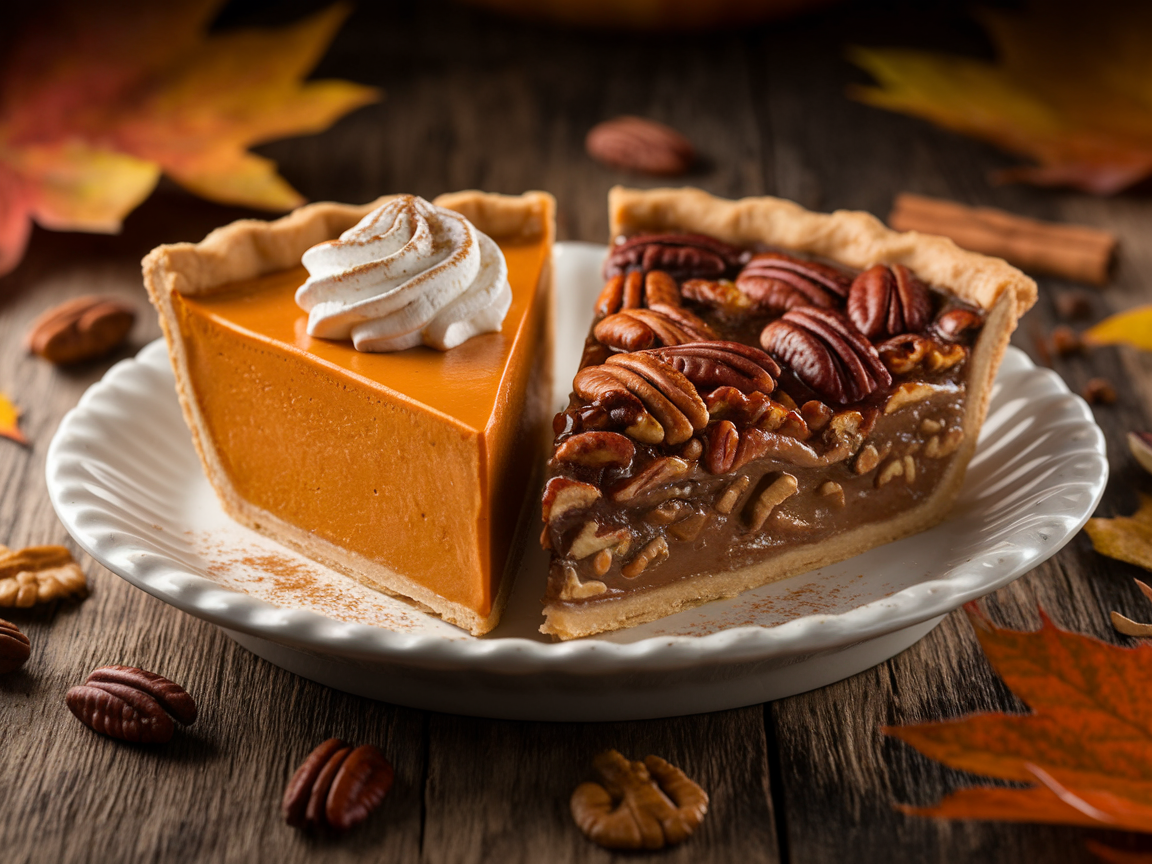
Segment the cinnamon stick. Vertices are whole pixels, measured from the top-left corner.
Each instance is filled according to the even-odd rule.
[[[1100,286],[1107,282],[1109,265],[1118,240],[1114,235],[1105,231],[1085,226],[1045,222],[986,207],[973,208],[951,201],[904,193],[897,196],[888,220],[891,227],[903,231],[910,230],[947,236],[964,249],[1000,257],[1023,269]]]

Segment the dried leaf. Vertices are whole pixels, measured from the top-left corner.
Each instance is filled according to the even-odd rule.
[[[1123,634],[1138,638],[1152,638],[1152,624],[1144,624],[1134,621],[1115,611],[1111,611],[1110,616],[1114,629]],[[1152,588],[1142,581],[1135,579],[1137,585],[1146,598],[1152,601]]]
[[[159,4],[129,0],[95,5],[66,0],[19,39],[0,73],[0,276],[12,269],[21,259],[33,220],[50,229],[117,232],[124,217],[148,196],[163,172],[196,194],[224,203],[279,210],[302,204],[302,197],[279,176],[273,162],[248,152],[248,147],[282,137],[322,131],[345,113],[380,98],[376,89],[340,81],[304,81],[349,13],[339,4],[287,27],[206,32],[220,0],[172,0]]]
[[[1107,556],[1152,570],[1152,496],[1140,495],[1141,505],[1131,517],[1095,518],[1089,520],[1085,528],[1097,552]]]
[[[0,437],[6,437],[20,444],[29,445],[28,441],[19,428],[20,409],[4,394],[0,391]]]
[[[1095,194],[1110,195],[1152,175],[1152,103],[1147,82],[1152,79],[1152,9],[1147,4],[1102,6],[1085,16],[1082,4],[1063,2],[1033,3],[1027,12],[986,11],[980,16],[995,46],[997,62],[917,50],[852,49],[849,58],[872,74],[879,86],[855,88],[850,95],[881,108],[922,117],[951,130],[984,140],[1040,163],[1002,172],[997,179],[1047,186],[1070,186]]]
[[[1031,785],[1027,788],[968,788],[954,793],[933,807],[901,808],[910,813],[946,818],[1061,823],[1152,832],[1152,644],[1126,649],[1056,628],[1043,612],[1040,631],[1020,632],[995,627],[970,603],[966,608],[985,653],[1006,684],[1034,711],[1028,715],[984,714],[951,721],[885,729],[928,756],[958,769]]]
[[[1152,351],[1152,305],[1137,308],[1109,316],[1084,332],[1081,337],[1085,343],[1091,345],[1126,344],[1143,350]]]

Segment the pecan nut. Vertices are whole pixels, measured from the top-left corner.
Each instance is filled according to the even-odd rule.
[[[705,427],[708,421],[707,407],[691,382],[672,366],[649,354],[634,353],[612,355],[605,364],[580,370],[572,383],[576,395],[589,401],[607,399],[612,392],[623,391],[639,399],[647,415],[660,429],[659,435],[639,439],[651,443],[682,444],[696,431]],[[639,425],[638,419],[629,429]]]
[[[659,270],[652,270],[646,273],[632,271],[626,274],[618,274],[607,281],[596,302],[596,313],[600,318],[623,310],[648,307],[658,304],[676,307],[681,306],[681,294],[675,280],[666,272]]]
[[[676,176],[686,173],[696,161],[696,153],[688,139],[671,127],[648,119],[634,116],[622,116],[596,124],[587,134],[585,141],[586,152],[594,159],[609,166],[642,173],[664,176]]]
[[[337,738],[331,738],[315,748],[297,770],[287,785],[282,801],[282,810],[287,824],[299,828],[330,828],[336,831],[346,831],[363,821],[383,800],[391,788],[394,777],[393,767],[376,747],[369,744],[354,748]]]
[[[642,762],[628,760],[616,750],[608,750],[596,756],[592,764],[600,782],[581,783],[572,794],[570,808],[574,820],[584,834],[597,844],[609,849],[659,849],[686,840],[702,822],[708,807],[708,794],[680,770],[661,758],[651,755]]]
[[[183,688],[162,676],[133,667],[107,666],[92,671],[84,685],[71,688],[66,695],[66,705],[80,721],[95,731],[110,737],[135,743],[166,743],[174,733],[173,719],[185,726],[195,722],[198,713],[194,700]]]
[[[30,655],[30,639],[13,624],[0,618],[0,675],[11,673],[22,666],[28,659]]]
[[[662,270],[678,280],[694,278],[719,278],[747,261],[750,253],[705,235],[667,233],[638,235],[615,245],[610,249],[604,268],[604,278],[608,278],[635,269],[643,271]]]
[[[907,333],[882,342],[877,347],[878,354],[886,367],[894,374],[903,375],[921,367],[930,373],[950,368],[966,358],[969,351],[962,345],[953,343],[941,344],[927,337],[917,334]]]
[[[794,308],[805,306],[832,307],[848,295],[851,277],[836,268],[816,262],[798,259],[778,253],[763,253],[754,255],[735,280],[736,287],[753,301],[759,309],[775,313],[782,313]]]
[[[732,469],[740,442],[738,430],[734,424],[727,420],[723,420],[708,428],[708,445],[705,455],[704,462],[710,472],[717,475],[726,473]]]
[[[740,291],[731,280],[688,279],[681,284],[680,291],[683,297],[716,309],[730,316],[744,314],[756,306],[749,296]]]
[[[562,442],[555,452],[555,458],[559,461],[593,468],[612,467],[628,468],[635,453],[635,445],[625,436],[617,433],[604,431],[589,431],[570,436]]]
[[[647,352],[672,365],[693,383],[698,390],[706,392],[721,387],[733,387],[745,394],[756,392],[771,394],[775,388],[775,379],[780,373],[779,365],[768,354],[754,347],[728,341],[714,341],[702,343],[691,343],[654,349]]]
[[[856,277],[851,286],[847,301],[847,315],[865,336],[874,341],[889,338],[909,332],[918,333],[926,328],[932,316],[932,302],[927,286],[907,268],[900,264],[890,266],[876,264]]]
[[[889,387],[892,382],[891,374],[881,361],[876,349],[845,315],[836,311],[808,306],[794,309],[767,325],[761,333],[761,344],[765,349],[791,368],[795,376],[826,401],[844,404],[859,402],[877,390]]]
[[[86,594],[87,585],[84,573],[74,561],[69,550],[61,546],[36,546],[15,551],[0,545],[0,607],[28,608],[38,603],[44,603],[66,597],[79,597]]]
[[[688,310],[663,304],[657,304],[649,309],[625,309],[604,318],[596,324],[593,331],[595,338],[605,345],[618,350],[637,351],[660,345],[677,345],[692,342],[715,340],[716,335],[709,325]]]
[[[544,523],[551,523],[569,512],[579,512],[585,510],[601,497],[601,492],[596,486],[564,477],[552,477],[545,486],[542,499],[542,515]]]
[[[29,351],[55,364],[63,365],[99,358],[111,352],[125,340],[135,321],[135,309],[117,298],[85,296],[61,304],[44,312],[31,325],[26,338]]]
[[[948,341],[955,342],[968,338],[969,334],[983,326],[984,320],[983,314],[976,310],[965,308],[954,308],[944,312],[934,321],[933,329],[943,338]]]

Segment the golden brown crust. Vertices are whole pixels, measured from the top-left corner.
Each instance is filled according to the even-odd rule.
[[[987,319],[970,357],[968,394],[963,425],[965,436],[935,491],[919,505],[881,522],[869,523],[816,544],[789,548],[762,562],[738,570],[683,580],[623,598],[584,604],[547,604],[542,631],[566,640],[638,624],[850,558],[872,548],[924,530],[943,521],[959,493],[986,413],[996,372],[1020,315],[1036,301],[1036,283],[1003,261],[961,250],[945,238],[891,231],[869,214],[844,211],[828,214],[813,213],[792,202],[768,197],[727,201],[695,189],[628,190],[617,186],[608,195],[612,237],[645,232],[683,231],[701,233],[737,245],[766,244],[826,258],[860,269],[879,263],[902,263],[935,286],[986,310]]]
[[[451,622],[480,636],[497,625],[509,593],[517,557],[514,550],[523,545],[523,518],[490,615],[482,617],[469,608],[445,600],[392,569],[327,542],[252,505],[237,494],[215,450],[191,387],[185,348],[171,298],[174,293],[191,296],[208,294],[232,283],[299,266],[302,253],[315,244],[334,238],[393,196],[385,196],[362,206],[323,202],[307,205],[276,221],[242,220],[213,231],[200,243],[179,243],[157,247],[142,260],[144,283],[160,317],[176,379],[177,394],[197,452],[225,511],[234,519],[382,592],[410,598]],[[553,243],[555,200],[545,192],[528,192],[520,197],[468,191],[438,197],[433,203],[463,213],[477,228],[497,240]],[[550,295],[551,267],[545,264],[539,287]]]

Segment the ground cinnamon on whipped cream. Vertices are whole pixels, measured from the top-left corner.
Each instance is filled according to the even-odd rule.
[[[337,239],[313,246],[301,257],[310,277],[296,293],[296,303],[309,314],[308,334],[321,338],[352,341],[356,349],[365,352],[399,351],[422,344],[445,352],[479,334],[499,331],[512,301],[505,260],[497,244],[457,212],[439,207],[417,196],[403,194],[386,202]]]

